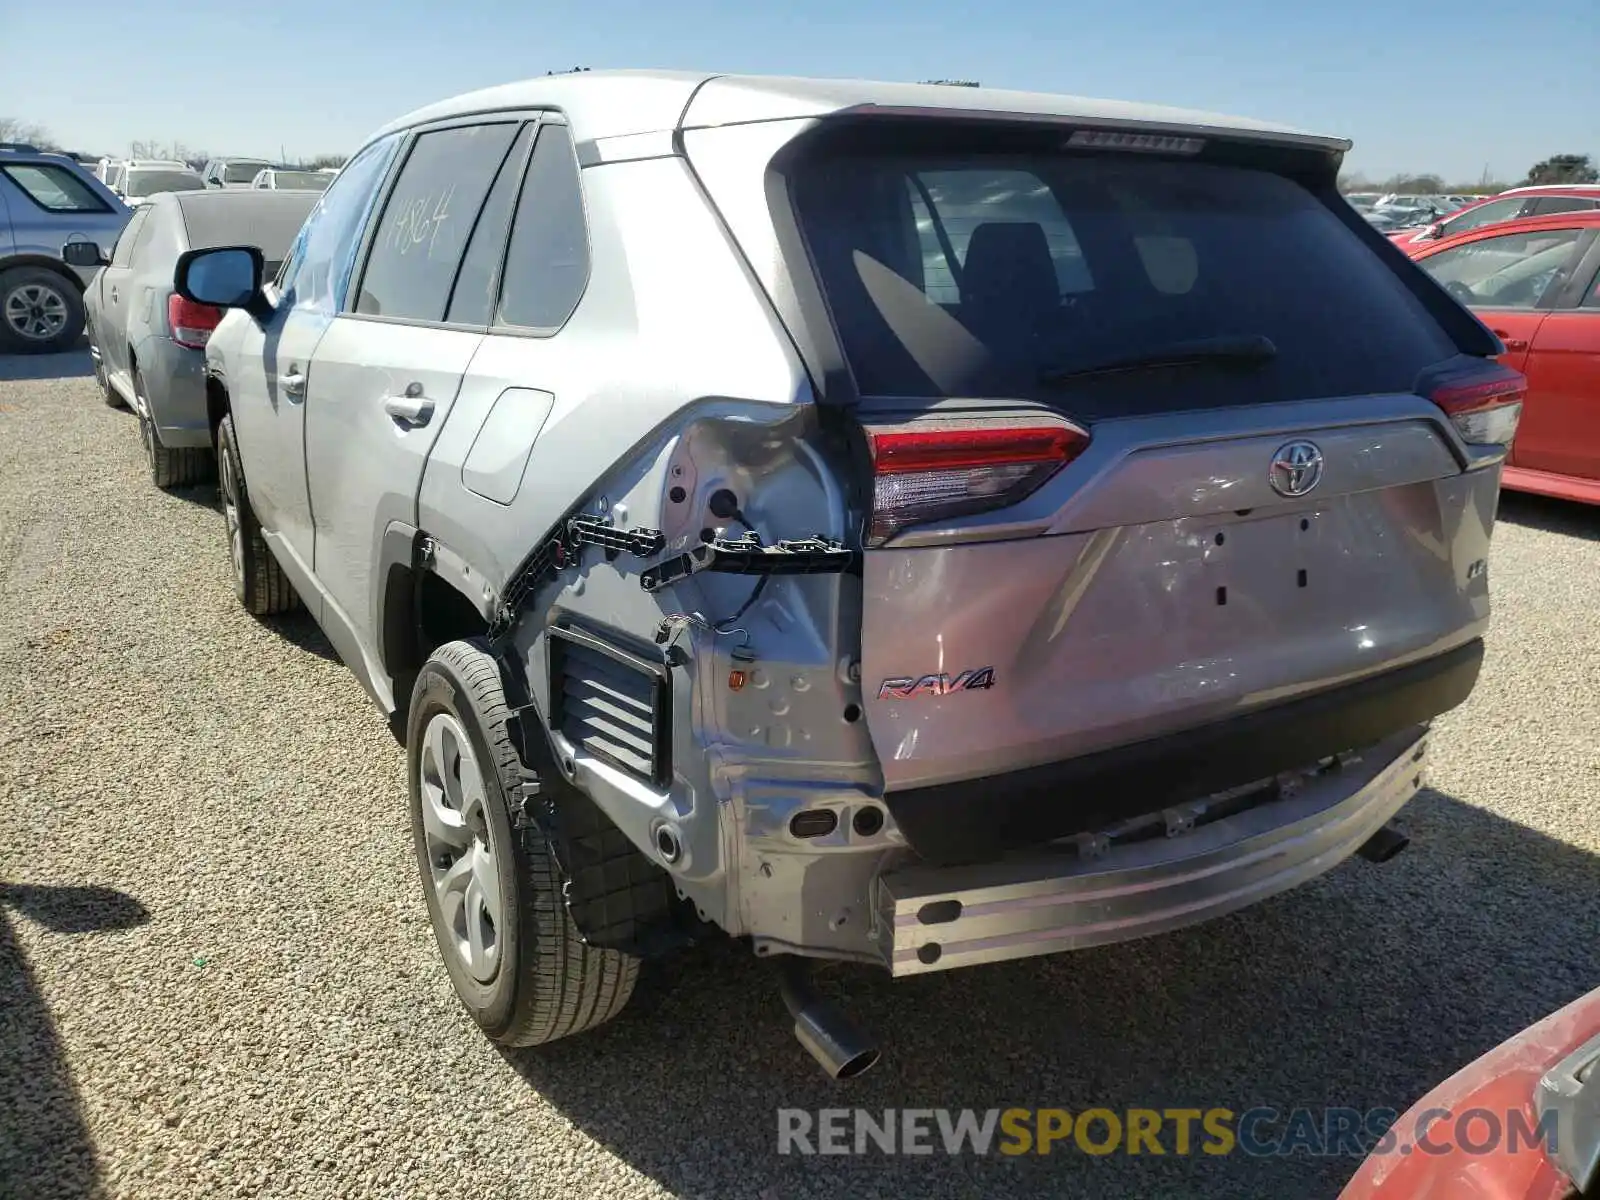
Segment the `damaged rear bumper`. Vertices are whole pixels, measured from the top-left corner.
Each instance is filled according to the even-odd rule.
[[[1118,942],[1177,929],[1229,913],[1315,878],[1353,854],[1420,790],[1429,735],[1424,727],[1414,727],[1366,749],[1360,758],[1304,779],[1284,796],[1174,834],[1120,844],[1114,839],[1080,839],[1076,846],[1020,854],[989,863],[959,866],[918,866],[885,872],[877,879],[875,899],[882,950],[892,975],[903,976]]]

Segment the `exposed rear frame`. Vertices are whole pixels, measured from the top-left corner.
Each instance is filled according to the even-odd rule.
[[[608,750],[603,741],[582,739],[584,749],[623,771],[659,787],[669,786],[672,778],[671,734],[672,726],[672,689],[669,664],[663,659],[654,659],[633,652],[572,624],[550,626],[549,685],[550,709],[548,729],[572,738],[564,732],[568,718],[582,719],[573,711],[564,684],[568,659],[574,650],[587,650],[611,660],[646,684],[650,717],[650,759],[648,771],[640,771],[637,765]]]

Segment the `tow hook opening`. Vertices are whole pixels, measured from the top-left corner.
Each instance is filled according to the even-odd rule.
[[[1367,861],[1375,863],[1384,863],[1393,859],[1409,846],[1409,837],[1393,821],[1383,826],[1358,848],[1357,854]]]
[[[851,1079],[864,1073],[877,1063],[881,1054],[869,1036],[837,1005],[816,992],[806,960],[793,956],[784,956],[776,961],[780,992],[786,1007],[794,1022],[794,1036],[834,1080]]]

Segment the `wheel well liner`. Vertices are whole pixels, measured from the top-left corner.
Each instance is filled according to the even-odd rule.
[[[205,385],[209,425],[211,430],[213,443],[216,439],[216,432],[222,420],[230,411],[231,403],[227,387],[223,380],[208,372],[205,376]]]
[[[392,684],[397,723],[404,724],[417,674],[434,650],[448,642],[485,636],[489,627],[473,601],[450,581],[430,568],[428,549],[431,539],[418,530],[411,537],[409,558],[392,556],[383,574],[382,604],[378,625],[381,659]]]
[[[27,267],[37,267],[49,270],[73,284],[81,296],[85,289],[85,283],[74,271],[60,260],[44,255],[23,253],[0,259],[0,273],[16,268]]]

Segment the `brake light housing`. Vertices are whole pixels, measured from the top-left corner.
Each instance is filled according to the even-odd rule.
[[[1526,378],[1519,372],[1495,361],[1483,361],[1468,369],[1440,379],[1423,393],[1447,414],[1464,441],[1475,444],[1494,444],[1509,446],[1515,436],[1527,390]]]
[[[1105,149],[1165,154],[1190,155],[1198,154],[1205,146],[1205,140],[1196,137],[1097,129],[1079,129],[1070,135],[1066,144],[1072,148]]]
[[[1014,421],[928,420],[890,426],[867,426],[866,433],[874,470],[874,504],[867,545],[880,545],[908,526],[968,516],[1008,507],[1029,496],[1087,448],[1091,439],[1088,431],[1069,422],[1028,418]]]
[[[223,313],[221,309],[191,301],[175,293],[168,297],[168,327],[173,342],[188,349],[204,349],[210,336],[222,319]]]

